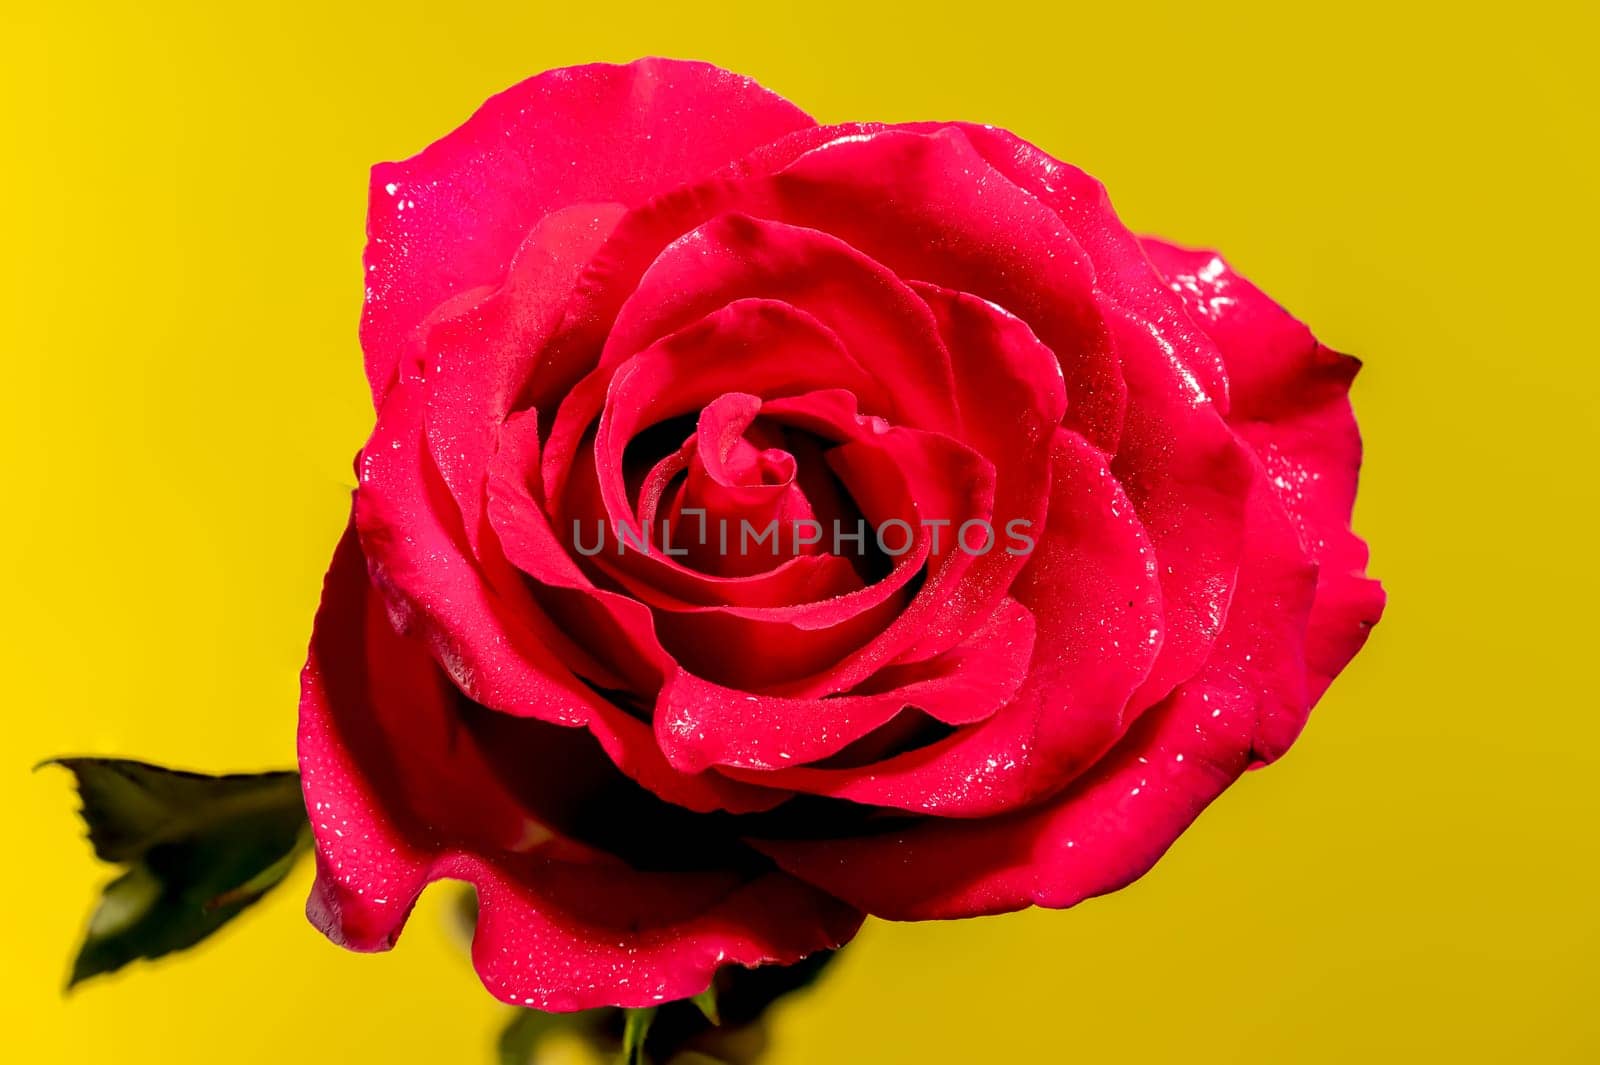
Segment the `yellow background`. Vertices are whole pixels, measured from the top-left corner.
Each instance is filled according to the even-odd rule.
[[[7,470],[3,511],[5,721],[0,796],[5,820],[0,1041],[9,1060],[35,1062],[483,1062],[501,1011],[479,989],[450,938],[439,896],[424,904],[395,954],[363,958],[333,949],[302,920],[307,871],[199,954],[135,968],[61,1000],[58,989],[102,870],[79,837],[64,775],[27,770],[53,752],[111,752],[212,770],[286,766],[292,759],[297,674],[323,567],[344,519],[350,459],[371,421],[356,342],[366,167],[422,148],[498,89],[546,67],[649,53],[702,57],[753,75],[823,118],[965,118],[1003,124],[1101,176],[1134,228],[1217,246],[1335,345],[1367,360],[1355,394],[1369,449],[1358,522],[1392,595],[1389,614],[1286,761],[1230,791],[1150,876],[1127,892],[1073,910],[923,927],[871,924],[820,990],[779,1012],[777,1065],[841,1062],[1469,1062],[1594,1060],[1599,1055],[1596,608],[1595,89],[1593,16],[1536,3],[1414,11],[1401,4],[1234,3],[920,6],[891,15],[862,0],[686,9],[663,2],[380,4],[361,12],[328,3],[8,7],[4,18],[0,427]]]

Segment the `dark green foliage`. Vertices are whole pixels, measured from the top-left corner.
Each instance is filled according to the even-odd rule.
[[[309,842],[309,830],[296,772],[217,776],[181,772],[131,760],[96,758],[63,758],[50,761],[73,772],[82,803],[81,813],[97,857],[127,868],[105,888],[72,969],[69,988],[91,977],[116,970],[137,958],[155,958],[199,943],[266,894],[284,878]]]

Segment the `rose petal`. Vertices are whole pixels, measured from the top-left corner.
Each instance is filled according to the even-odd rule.
[[[603,500],[611,520],[623,526],[630,522],[632,508],[627,498],[622,465],[623,451],[634,436],[644,428],[672,417],[691,413],[731,393],[749,394],[758,401],[836,386],[886,404],[888,393],[844,347],[840,338],[813,316],[786,303],[765,299],[741,299],[722,307],[655,342],[640,353],[615,366],[595,436],[594,455]]]
[[[628,358],[594,369],[560,402],[542,461],[544,492],[550,500],[560,500],[579,449],[594,423],[609,410],[612,428],[603,445],[617,454],[634,432],[656,420],[688,412],[725,392],[742,391],[768,398],[818,388],[848,387],[873,405],[888,406],[890,392],[849,353],[840,337],[817,317],[786,302],[764,298],[742,298],[719,307],[659,339]],[[618,462],[610,461],[607,472],[614,475]],[[627,509],[612,497],[618,512]],[[757,352],[774,357],[752,358]]]
[[[1186,250],[1158,240],[1145,239],[1144,247],[1199,325],[1214,338],[1224,357],[1235,395],[1229,421],[1259,456],[1270,484],[1297,527],[1305,552],[1322,567],[1311,622],[1309,661],[1311,695],[1314,702],[1359,649],[1383,612],[1384,594],[1379,583],[1366,577],[1367,548],[1350,528],[1362,447],[1347,391],[1360,363],[1320,345],[1308,329],[1212,252]]]
[[[725,781],[712,774],[689,777],[668,768],[646,725],[594,690],[640,684],[640,675],[657,678],[668,665],[646,617],[631,618],[627,611],[641,608],[620,597],[611,603],[622,622],[606,629],[606,642],[581,644],[571,637],[571,623],[557,624],[500,552],[502,538],[487,538],[481,560],[467,546],[453,502],[433,469],[423,441],[420,382],[402,379],[386,400],[378,424],[360,460],[361,482],[356,495],[356,522],[373,577],[404,630],[419,635],[460,689],[473,700],[501,712],[567,726],[588,726],[622,769],[675,803],[700,809],[763,809],[784,796]]]
[[[492,463],[488,485],[488,518],[508,561],[546,586],[533,595],[562,619],[564,629],[586,635],[586,645],[619,650],[631,644],[649,655],[654,670],[673,668],[661,646],[648,608],[627,596],[594,586],[574,563],[550,528],[545,514],[530,495],[523,470],[537,469],[538,436],[534,411],[514,417],[503,430],[501,452]],[[590,697],[572,709],[570,724],[585,724],[619,769],[663,799],[696,810],[745,812],[770,808],[786,798],[786,793],[732,782],[715,773],[684,774],[671,767],[658,747],[648,723],[604,697],[588,691]],[[632,691],[654,692],[660,683],[653,672],[650,679],[633,681]],[[488,704],[506,712],[521,715],[518,707]]]
[[[1117,217],[1103,184],[1077,167],[1054,158],[1010,132],[994,127],[962,123],[957,126],[985,160],[1048,207],[1064,222],[1093,265],[1100,299],[1114,302],[1158,330],[1220,411],[1228,412],[1228,375],[1216,346],[1188,321],[1146,256],[1146,249]]]
[[[993,464],[947,436],[888,425],[859,413],[849,392],[829,391],[764,401],[763,415],[845,442],[828,451],[828,462],[853,492],[864,516],[867,537],[893,519],[911,531],[909,549],[899,555],[888,576],[865,587],[820,599],[773,606],[702,605],[672,601],[628,585],[660,612],[662,639],[675,658],[692,672],[723,684],[795,696],[812,696],[847,690],[902,653],[918,636],[928,631],[969,633],[987,618],[982,598],[955,594],[975,555],[953,548],[955,532],[966,520],[992,520]],[[604,519],[592,478],[580,462],[563,513],[584,527]],[[936,562],[915,601],[902,612],[899,594],[931,554]],[[919,524],[922,516],[943,515],[950,524],[939,553],[932,552],[933,535]],[[731,530],[729,547],[744,550],[743,530]],[[626,579],[599,556],[595,557],[614,577]],[[752,539],[749,551],[763,549]]]
[[[984,299],[916,281],[911,285],[932,310],[951,353],[956,385],[962,398],[962,422],[958,437],[992,462],[996,477],[993,530],[1002,545],[1011,542],[1009,532],[1039,533],[1045,526],[1050,488],[1050,455],[1055,429],[1065,413],[1067,399],[1060,362],[1023,321]],[[979,614],[998,603],[1026,563],[1027,555],[1002,548],[977,556],[961,581],[960,594]],[[906,661],[943,651],[960,627],[930,627],[902,657]]]
[[[605,330],[660,248],[723,213],[738,212],[834,234],[903,276],[973,293],[1019,315],[1072,367],[1065,382],[1073,395],[1067,417],[1108,450],[1115,444],[1125,399],[1115,352],[1099,318],[1092,269],[1060,218],[980,158],[956,128],[855,125],[808,129],[774,142],[709,180],[666,195],[626,216],[589,268],[554,361],[567,369],[549,373],[544,395],[556,395],[605,337]]]
[[[1108,470],[1103,455],[1075,433],[1059,429],[1053,449],[1050,520],[1029,555],[1028,564],[1012,593],[1036,618],[1037,632],[1027,678],[1009,702],[988,720],[928,746],[861,767],[837,768],[802,767],[758,774],[728,769],[729,776],[862,803],[950,817],[986,817],[1007,812],[1057,790],[1092,763],[1124,731],[1129,696],[1148,674],[1160,643],[1161,597],[1153,551],[1127,499]]]
[[[491,761],[452,713],[458,698],[419,645],[393,632],[369,583],[353,528],[335,553],[301,686],[300,766],[317,851],[318,877],[307,906],[311,921],[342,946],[377,951],[392,947],[424,885],[440,878],[466,879],[478,888],[479,918],[473,946],[474,964],[488,989],[504,1001],[556,1012],[612,1005],[642,1007],[699,993],[722,964],[784,964],[849,940],[861,920],[858,912],[788,876],[731,854],[707,871],[641,872],[604,853],[553,834],[500,785]],[[561,787],[584,789],[560,742],[544,752],[537,736],[560,740],[567,730],[524,721],[520,747],[528,773],[569,778]]]
[[[613,227],[623,208],[613,204],[584,204],[554,212],[538,222],[517,253],[503,286],[470,308],[436,322],[425,331],[426,432],[433,461],[458,504],[467,538],[476,550],[482,528],[485,474],[500,429],[539,349],[560,318],[580,270]]]
[[[423,438],[423,398],[420,382],[402,379],[388,397],[359,462],[360,482],[356,496],[356,521],[375,582],[381,587],[405,630],[419,633],[463,692],[484,705],[565,725],[582,724],[593,695],[573,673],[574,666],[597,683],[616,684],[616,675],[563,634],[531,600],[503,559],[483,563],[468,548],[455,505],[432,466]]]
[[[692,181],[786,133],[813,125],[805,113],[746,78],[703,63],[647,58],[625,66],[597,64],[546,71],[488,100],[465,124],[409,160],[377,165],[372,173],[365,260],[367,293],[360,334],[375,407],[388,391],[398,365],[417,351],[416,327],[446,298],[473,287],[499,284],[524,237],[546,214],[577,203],[610,201],[634,205],[659,192]]]
[[[971,604],[941,594],[957,586],[974,557],[952,547],[948,536],[939,554],[932,554],[930,535],[916,524],[919,514],[951,515],[956,526],[969,519],[987,520],[992,516],[993,469],[984,459],[943,435],[896,427],[864,429],[853,418],[837,428],[855,436],[830,451],[828,460],[865,516],[867,537],[896,519],[907,525],[909,550],[899,556],[890,575],[860,590],[824,600],[771,608],[713,607],[674,611],[671,624],[663,627],[663,640],[683,666],[704,677],[732,687],[807,697],[847,690],[902,653],[928,625],[944,624],[945,614],[970,612]],[[795,418],[807,396],[771,401],[779,418]],[[927,565],[924,583],[910,602],[902,606],[899,593]]]
[[[616,364],[659,339],[739,299],[760,298],[790,304],[821,322],[841,340],[845,350],[877,377],[894,401],[894,409],[873,411],[908,426],[943,429],[955,423],[958,416],[949,356],[929,311],[896,275],[830,234],[733,213],[722,214],[678,239],[658,255],[618,313],[601,355],[601,366]]]
[[[1122,887],[1144,874],[1215,797],[1281,738],[1297,712],[1303,722],[1305,634],[1316,574],[1285,533],[1285,517],[1264,488],[1252,493],[1250,539],[1226,629],[1205,669],[1144,715],[1114,749],[1079,781],[1034,810],[979,820],[923,819],[910,826],[842,840],[762,840],[756,844],[786,869],[877,916],[905,920],[953,918],[1005,912],[1030,905],[1063,908]]]
[[[1226,376],[1213,340],[1190,322],[1180,303],[1169,294],[1135,238],[1117,218],[1100,183],[1004,131],[992,127],[924,125],[913,127],[948,144],[966,143],[1006,178],[999,185],[1017,184],[1059,218],[1093,266],[1096,301],[1120,357],[1127,398],[1123,431],[1134,438],[1118,442],[1116,470],[1149,528],[1162,564],[1162,578],[1170,614],[1162,656],[1135,705],[1148,705],[1200,667],[1217,635],[1236,570],[1250,463],[1221,420],[1229,401]],[[1022,306],[980,288],[973,288],[1026,319],[1046,342],[1059,347]],[[844,148],[831,146],[813,152],[818,157]],[[1069,366],[1069,389],[1075,377]]]
[[[1019,604],[1009,600],[988,625],[951,652],[913,667],[880,671],[870,692],[807,699],[755,694],[710,683],[681,670],[669,678],[658,701],[654,718],[657,738],[670,763],[691,773],[715,765],[756,770],[808,763],[836,753],[889,722],[909,706],[949,725],[966,725],[990,716],[1022,684],[1034,642],[1034,617]]]
[[[1253,473],[1252,458],[1156,325],[1112,306],[1107,313],[1122,359],[1130,398],[1123,436],[1110,468],[1127,493],[1155,549],[1163,593],[1163,638],[1159,657],[1133,701],[1135,711],[1153,704],[1198,670],[1208,658],[1226,618],[1240,562],[1245,526],[1245,508]]]
[[[834,234],[903,277],[973,294],[1020,318],[1062,362],[1068,396],[1066,422],[1107,451],[1115,445],[1126,399],[1116,356],[1098,310],[1095,274],[1076,239],[1055,214],[979,156],[959,128],[926,129],[893,128],[865,135],[842,136],[804,153],[764,183],[748,182],[738,191],[761,204],[744,210]]]

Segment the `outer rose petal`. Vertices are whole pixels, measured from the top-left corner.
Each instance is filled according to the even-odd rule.
[[[1220,411],[1228,410],[1228,380],[1218,351],[1188,320],[1147,259],[1140,242],[1117,217],[1103,184],[1077,167],[1058,160],[1006,130],[961,123],[960,128],[985,160],[1021,187],[1030,191],[1061,218],[1092,262],[1102,298],[1119,304],[1163,335]]]
[[[1102,185],[1083,171],[1054,159],[1009,132],[991,127],[924,123],[903,128],[921,131],[931,143],[964,144],[997,172],[998,184],[1026,190],[1025,203],[1012,209],[1012,217],[1023,217],[1027,205],[1058,219],[1092,267],[1096,305],[1113,334],[1125,377],[1126,409],[1116,467],[1149,530],[1163,563],[1162,576],[1168,606],[1162,654],[1134,708],[1147,706],[1196,671],[1208,653],[1223,618],[1234,577],[1248,463],[1219,416],[1228,410],[1227,378],[1213,340],[1193,324],[1114,211]],[[847,144],[816,149],[786,170],[801,174],[810,163],[855,146]],[[1040,315],[977,286],[971,291],[994,298],[1038,329]],[[1074,295],[1073,285],[1057,283],[1054,301],[1046,300],[1044,309],[1059,315],[1056,304]],[[1069,390],[1086,371],[1058,351],[1069,371]],[[1042,225],[1032,224],[1027,239],[1038,249]],[[1017,286],[1019,271],[1000,271],[1009,286]],[[878,136],[887,145],[906,133]],[[785,141],[806,144],[812,132]]]
[[[1250,531],[1233,607],[1212,657],[1203,670],[1143,716],[1113,750],[1070,787],[1034,810],[975,821],[925,819],[907,828],[842,840],[767,840],[757,844],[785,868],[876,916],[902,920],[947,919],[1010,911],[1033,904],[1059,909],[1123,887],[1145,873],[1211,801],[1261,756],[1262,745],[1277,743],[1304,709],[1304,636],[1316,576],[1288,535],[1284,516],[1263,487],[1249,500]]]
[[[1123,361],[1130,399],[1123,437],[1110,467],[1128,495],[1154,547],[1164,597],[1162,645],[1154,667],[1133,701],[1135,711],[1148,707],[1198,671],[1212,651],[1225,620],[1236,580],[1244,536],[1246,502],[1253,473],[1250,454],[1199,387],[1174,349],[1148,323],[1117,309],[1111,315]]]
[[[1118,369],[1118,359],[1102,324],[1095,274],[1074,235],[1052,211],[987,163],[958,128],[942,127],[920,133],[897,127],[865,135],[845,135],[801,155],[769,179],[740,190],[746,197],[767,199],[772,217],[834,234],[904,277],[971,294],[1014,314],[1054,352],[1066,372],[1064,384],[1068,396],[1065,423],[1108,452],[1115,446],[1128,397]]]
[[[1360,364],[1319,344],[1309,329],[1236,272],[1215,252],[1182,249],[1159,240],[1144,239],[1145,251],[1185,302],[1194,321],[1211,335],[1221,350],[1233,388],[1232,426],[1256,451],[1275,494],[1297,527],[1304,550],[1321,568],[1309,639],[1308,668],[1313,702],[1358,651],[1382,613],[1385,596],[1379,583],[1366,577],[1367,547],[1350,529],[1362,445],[1347,392]]]
[[[302,683],[299,759],[317,851],[318,878],[307,907],[311,921],[342,946],[364,951],[392,947],[423,886],[441,877],[468,880],[478,888],[480,915],[473,947],[474,964],[488,989],[504,1001],[558,1012],[614,1005],[641,1007],[700,993],[721,964],[787,963],[850,939],[861,919],[858,912],[786,875],[732,856],[714,871],[640,872],[608,854],[553,834],[501,784],[486,749],[456,714],[464,705],[419,644],[393,631],[372,588],[353,528],[342,540],[330,568]],[[573,774],[559,727],[519,722],[552,738],[551,750],[525,741],[526,772],[536,778]],[[568,788],[594,787],[568,780]]]
[[[448,318],[437,312],[422,329],[427,362],[421,369],[427,395],[425,417],[426,433],[432,458],[461,511],[464,533],[476,551],[484,525],[483,514],[486,469],[495,452],[496,437],[533,360],[559,318],[578,274],[613,226],[622,209],[616,204],[583,204],[553,212],[539,221],[519,248],[501,287],[465,312]]]
[[[466,544],[459,513],[432,464],[423,435],[423,399],[421,382],[406,379],[391,393],[359,461],[360,485],[356,494],[355,518],[372,573],[408,631],[424,634],[438,659],[466,695],[485,705],[566,725],[581,724],[593,695],[574,674],[570,664],[586,662],[585,668],[599,668],[534,605],[525,589],[487,570]],[[498,569],[510,571],[502,557]]]
[[[720,168],[780,136],[813,125],[809,116],[747,78],[703,63],[649,58],[624,66],[597,64],[546,71],[490,99],[462,126],[407,161],[377,165],[372,172],[366,259],[367,296],[360,334],[375,405],[386,394],[398,364],[415,350],[417,325],[452,294],[478,286],[498,285],[523,237],[545,214],[583,201],[613,201],[631,205]]]
[[[720,175],[660,198],[627,214],[588,270],[574,312],[555,346],[561,371],[551,371],[544,395],[556,392],[582,362],[582,353],[602,342],[607,327],[662,248],[721,214],[740,213],[831,235],[905,279],[913,279],[976,295],[1018,316],[1067,364],[1068,424],[1081,427],[1107,451],[1116,440],[1126,398],[1115,355],[1096,308],[1093,271],[1060,218],[988,165],[954,127],[930,133],[854,125],[811,129],[769,145]]]

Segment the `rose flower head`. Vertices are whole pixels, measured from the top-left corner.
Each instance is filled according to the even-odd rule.
[[[480,900],[473,961],[487,988],[506,1001],[550,1010],[649,1005],[702,992],[719,966],[787,963],[850,939],[864,916],[931,920],[1073,904],[1135,880],[1243,770],[1279,758],[1380,615],[1384,600],[1350,524],[1361,448],[1347,393],[1358,363],[1332,351],[1218,256],[1130,234],[1097,181],[1004,130],[952,123],[822,125],[748,79],[702,63],[653,60],[552,70],[509,89],[419,156],[373,170],[361,338],[377,423],[359,456],[352,519],[329,570],[303,679],[298,754],[319,862],[309,915],[335,941],[361,951],[392,946],[423,886],[442,877],[472,882]]]

